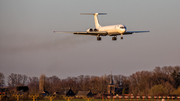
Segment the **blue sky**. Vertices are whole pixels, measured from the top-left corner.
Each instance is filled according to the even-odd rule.
[[[178,0],[25,0],[1,0],[0,3],[0,72],[4,73],[6,77],[12,73],[25,74],[28,76],[35,76],[39,77],[43,72],[47,76],[51,76],[55,75],[61,78],[65,78],[69,76],[90,75],[100,76],[106,74],[110,74],[111,69],[114,75],[122,74],[128,76],[138,71],[146,70],[151,71],[157,66],[173,66],[180,65],[180,32],[179,34],[180,18],[179,7],[180,1]],[[106,12],[107,15],[98,16],[100,24],[102,25],[124,24],[129,31],[142,30],[149,30],[149,33],[143,33],[124,36],[122,41],[119,36],[117,41],[112,41],[112,38],[108,36],[102,37],[102,41],[97,41],[95,36],[82,36],[78,35],[53,33],[54,30],[59,31],[84,31],[90,28],[94,28],[94,20],[93,16],[85,16],[79,14],[85,12],[89,13],[100,12]]]

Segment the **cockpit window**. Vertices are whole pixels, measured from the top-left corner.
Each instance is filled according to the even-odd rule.
[[[119,28],[123,29],[127,29],[126,28],[125,26],[123,26]]]

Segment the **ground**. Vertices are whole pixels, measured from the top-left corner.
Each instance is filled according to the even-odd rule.
[[[112,99],[108,99],[110,100],[106,99],[102,100],[103,99],[94,99],[91,101],[162,101],[162,99],[158,100],[160,99],[143,99],[145,100],[141,99],[136,100],[138,99],[131,99],[133,100],[129,99],[114,99],[116,100]],[[171,99],[167,100],[169,99],[165,99],[165,101],[179,101],[179,99],[172,99],[174,100]],[[86,101],[83,99],[72,99],[74,100],[69,100],[72,101]],[[67,101],[65,100],[52,100],[55,101]],[[39,101],[50,101],[48,100],[36,100]],[[33,101],[31,100],[23,100],[26,101]]]

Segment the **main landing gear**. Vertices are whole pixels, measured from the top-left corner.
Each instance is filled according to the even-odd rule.
[[[101,41],[101,37],[99,36],[97,36],[97,41]]]
[[[117,36],[113,36],[112,39],[114,41],[118,40],[117,39]],[[101,41],[101,37],[99,36],[97,36],[97,41]],[[122,35],[120,39],[123,39]]]
[[[117,40],[117,36],[115,36],[111,38],[113,39],[111,40],[116,41]]]
[[[117,40],[117,36],[115,36],[111,38],[113,39],[111,40],[116,41]],[[120,39],[123,39],[122,35]]]

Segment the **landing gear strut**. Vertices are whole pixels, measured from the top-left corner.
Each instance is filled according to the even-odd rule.
[[[123,39],[123,34],[121,34],[121,39]]]

